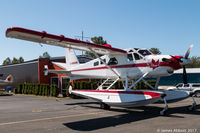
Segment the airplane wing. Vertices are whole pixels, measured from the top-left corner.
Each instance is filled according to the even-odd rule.
[[[126,51],[121,49],[111,47],[110,45],[102,45],[89,42],[82,41],[65,37],[62,35],[59,36],[57,35],[50,34],[44,31],[41,32],[28,29],[26,29],[18,27],[11,27],[13,28],[8,28],[6,32],[6,37],[15,38],[19,39],[24,40],[41,43],[46,44],[63,47],[66,48],[70,48],[80,50],[87,51],[91,52],[91,50],[97,53],[98,54],[111,55],[115,55],[126,54]]]

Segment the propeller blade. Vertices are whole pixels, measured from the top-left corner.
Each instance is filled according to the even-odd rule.
[[[193,47],[193,43],[192,46],[191,44],[185,55],[185,59],[188,59],[190,53]]]
[[[187,81],[187,77],[186,68],[184,64],[183,69],[183,83],[185,84],[189,83]]]

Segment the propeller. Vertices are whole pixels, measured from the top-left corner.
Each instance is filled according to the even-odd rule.
[[[186,84],[187,84],[187,76],[186,67],[185,66],[190,63],[192,62],[188,59],[188,58],[193,47],[193,45],[190,45],[190,46],[185,54],[185,56],[181,58],[177,58],[176,56],[170,55],[170,56],[179,62],[183,68],[183,83]],[[173,63],[173,60],[167,58],[163,58],[162,61],[170,63]]]
[[[191,44],[185,55],[185,59],[188,59],[188,57],[193,47],[193,43],[192,46]]]
[[[188,83],[187,78],[187,74],[185,65],[188,63],[190,63],[190,60],[188,60],[189,55],[193,47],[193,45],[190,45],[190,46],[186,53],[184,58],[180,59],[185,63],[182,65],[183,69],[183,83],[186,84]]]

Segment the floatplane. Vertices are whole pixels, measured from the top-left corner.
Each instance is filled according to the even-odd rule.
[[[133,48],[123,49],[115,48],[108,44],[101,45],[97,44],[87,41],[81,41],[76,39],[68,38],[63,35],[56,35],[50,34],[44,31],[41,32],[23,28],[17,27],[7,28],[6,37],[19,39],[24,40],[66,48],[66,63],[58,63],[66,69],[64,70],[52,70],[47,68],[46,73],[67,74],[70,78],[72,80],[89,78],[92,79],[105,79],[103,83],[95,90],[72,90],[70,86],[70,93],[81,96],[93,99],[100,102],[100,107],[108,110],[111,106],[128,107],[136,107],[143,106],[160,101],[164,102],[165,106],[163,110],[159,112],[162,116],[167,111],[168,107],[167,102],[174,101],[178,101],[189,97],[189,93],[185,92],[175,91],[169,91],[161,89],[158,89],[159,82],[161,76],[168,76],[173,74],[174,70],[179,69],[192,62],[188,58],[193,45],[191,45],[184,56],[166,55],[156,55],[152,53],[148,50],[143,48]],[[97,58],[85,63],[80,64],[75,54],[74,50],[78,50],[87,51],[95,54]],[[152,89],[150,90],[137,90],[133,89],[141,80]],[[124,89],[119,90],[118,88],[112,89],[113,85],[118,81],[123,81]],[[155,86],[153,86],[146,81],[145,78],[157,78]],[[104,84],[107,84],[106,88],[105,88]]]
[[[4,80],[0,79],[0,86],[8,85],[13,83],[14,79],[13,81],[13,77],[14,76],[11,75],[7,76],[8,77]]]

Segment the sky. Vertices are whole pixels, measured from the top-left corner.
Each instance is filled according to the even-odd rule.
[[[10,27],[21,27],[39,31],[45,31],[52,34],[61,35],[72,38],[76,38],[81,35],[82,30],[85,37],[103,36],[106,41],[114,47],[123,49],[128,48],[158,48],[163,54],[178,55],[184,55],[191,44],[195,44],[191,52],[190,56],[200,56],[200,0],[0,0],[0,45],[1,49],[0,54],[0,65],[9,56],[12,60],[13,57],[19,58],[21,56],[27,61],[37,58],[45,52],[48,52],[53,57],[64,56],[66,51],[62,48],[54,46],[44,45],[40,46],[39,44],[31,42],[16,39],[6,38],[5,33],[6,29]]]

